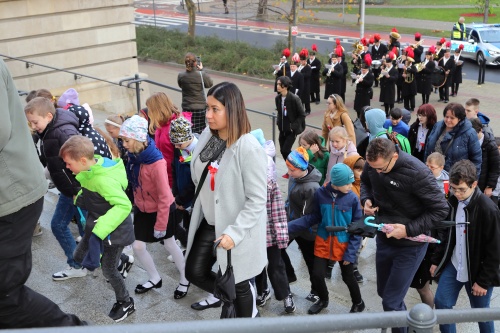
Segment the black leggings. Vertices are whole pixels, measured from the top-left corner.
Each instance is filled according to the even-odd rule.
[[[216,274],[212,271],[212,267],[217,260],[213,255],[213,247],[215,238],[215,227],[209,224],[203,219],[195,235],[191,249],[187,258],[185,271],[186,277],[189,281],[198,287],[210,293],[214,292]],[[249,280],[245,280],[236,284],[236,296],[235,305],[237,317],[252,317],[254,298],[251,289]]]

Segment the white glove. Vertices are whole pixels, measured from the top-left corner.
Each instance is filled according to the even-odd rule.
[[[165,237],[166,233],[166,229],[165,231],[162,231],[154,230],[154,237],[158,239]]]

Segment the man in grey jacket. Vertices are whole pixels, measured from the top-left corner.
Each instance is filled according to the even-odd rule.
[[[42,166],[38,159],[34,144],[27,125],[27,121],[13,80],[4,62],[0,59],[0,134],[0,249],[0,299],[0,328],[19,328],[69,326],[85,325],[77,316],[65,313],[53,302],[24,285],[30,275],[32,264],[32,256],[31,247],[33,231],[43,209],[44,195],[48,189]]]

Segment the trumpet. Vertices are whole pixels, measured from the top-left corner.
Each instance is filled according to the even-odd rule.
[[[379,80],[387,74],[386,70],[387,66],[386,65],[382,65],[382,71],[380,75],[375,79],[378,80]]]
[[[409,45],[413,48],[416,48],[420,46],[421,46],[424,41],[424,39],[421,39],[421,40],[417,42],[415,44]]]
[[[360,81],[360,80],[364,78],[368,73],[368,71],[366,74],[362,74],[358,76],[358,77],[354,83],[356,86]]]

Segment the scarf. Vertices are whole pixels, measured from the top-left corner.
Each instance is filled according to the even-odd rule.
[[[148,136],[147,138],[148,142],[148,146],[144,150],[138,154],[128,153],[127,177],[132,184],[133,190],[140,186],[139,182],[139,175],[141,164],[152,164],[159,160],[163,159],[163,156],[159,149],[157,149],[154,141]]]

